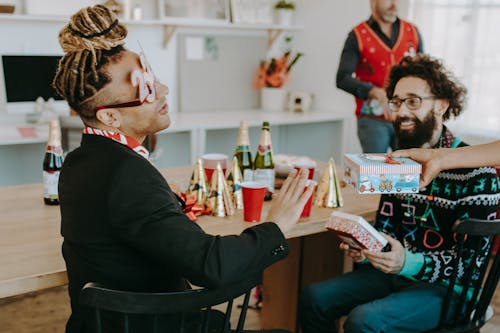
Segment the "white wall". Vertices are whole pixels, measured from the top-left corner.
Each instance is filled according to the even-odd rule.
[[[314,107],[319,109],[332,110],[351,119],[346,128],[346,134],[347,142],[344,143],[345,151],[350,152],[360,151],[360,147],[356,132],[356,123],[354,115],[354,100],[352,96],[335,87],[335,77],[342,48],[348,33],[354,25],[367,18],[370,12],[367,0],[344,1],[324,0],[298,0],[296,21],[304,26],[304,30],[296,34],[295,46],[298,51],[303,51],[305,55],[292,74],[290,89],[314,92]]]
[[[306,91],[315,93],[314,108],[332,110],[351,119],[347,128],[345,147],[345,152],[360,152],[361,150],[357,136],[356,121],[354,114],[355,105],[353,96],[336,88],[335,79],[338,64],[344,43],[348,33],[355,25],[369,17],[370,13],[369,0],[297,0],[297,23],[304,26],[304,30],[295,35],[295,50],[305,52],[305,56],[293,71],[289,88]],[[399,13],[402,18],[406,18],[408,11],[408,0],[399,0]]]
[[[302,90],[314,93],[314,109],[331,110],[350,119],[346,131],[344,146],[346,152],[355,152],[360,150],[356,132],[356,123],[354,115],[354,100],[352,96],[335,87],[335,76],[341,51],[346,37],[353,26],[369,16],[369,0],[297,0],[296,22],[305,29],[295,33],[295,49],[306,54],[293,70],[287,89],[292,90]],[[0,19],[0,53],[61,54],[57,39],[58,32],[65,23],[58,22],[4,21]],[[178,76],[183,74],[177,72],[178,65],[176,57],[176,36],[172,39],[167,49],[162,48],[163,32],[160,26],[129,25],[128,47],[137,51],[136,40],[140,40],[158,77],[171,88],[169,102],[173,112],[177,111],[177,86]],[[155,0],[140,1],[144,7],[145,18],[153,18],[156,2]],[[407,0],[400,0],[400,13],[403,18],[408,8]],[[3,87],[0,87],[0,113],[4,104]]]
[[[0,54],[13,54],[17,55],[30,54],[62,54],[58,41],[58,34],[66,22],[46,22],[23,20],[8,20],[0,19]],[[172,111],[177,110],[177,98],[175,86],[177,77],[176,66],[176,36],[172,39],[167,49],[163,48],[163,28],[158,25],[128,25],[129,34],[126,40],[126,47],[134,51],[139,51],[137,40],[141,42],[155,73],[163,83],[167,84],[171,89],[168,99]],[[153,19],[156,11],[156,0],[140,1],[144,9],[144,19]],[[0,114],[6,110],[5,103],[5,91],[3,85],[3,80],[0,80]],[[36,0],[51,3],[65,0]],[[103,1],[95,1],[98,3]]]

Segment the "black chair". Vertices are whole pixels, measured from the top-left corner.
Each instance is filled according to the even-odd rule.
[[[495,241],[500,233],[500,220],[489,221],[474,219],[466,219],[456,223],[453,230],[457,233],[457,255],[454,259],[453,271],[443,305],[439,327],[427,333],[452,333],[479,332],[481,328],[489,318],[486,318],[486,312],[496,288],[500,275],[500,254],[496,255],[491,266],[488,271],[489,262]],[[463,286],[462,291],[458,294],[453,290],[456,285]],[[487,254],[484,261],[479,260],[483,254]],[[459,271],[464,273],[459,276]]]
[[[171,315],[176,321],[175,325],[179,332],[193,333],[192,323],[193,315],[198,315],[196,319],[202,327],[196,327],[196,332],[213,332],[213,321],[219,322],[217,332],[244,332],[291,333],[285,330],[263,330],[255,331],[243,330],[250,297],[251,289],[260,282],[260,278],[249,278],[229,286],[217,289],[195,289],[177,292],[157,293],[148,293],[114,290],[100,286],[94,283],[87,283],[83,288],[80,294],[80,303],[92,309],[94,323],[86,323],[96,328],[97,333],[105,332],[102,326],[106,324],[103,312],[107,314],[111,313],[115,315],[114,319],[119,316],[122,320],[120,327],[126,333],[131,332],[130,318],[137,315],[147,315],[152,324],[147,326],[154,332],[175,332],[170,325],[167,331],[163,330],[158,323],[163,316]],[[231,329],[230,324],[231,313],[233,306],[233,299],[245,294],[236,329]],[[222,313],[218,311],[212,310],[212,306],[218,305],[227,302],[226,312]],[[140,329],[141,333],[147,332],[143,325]]]

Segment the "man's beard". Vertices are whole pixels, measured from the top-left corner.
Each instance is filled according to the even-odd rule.
[[[383,22],[392,24],[393,23],[397,20],[397,9],[392,6],[388,8],[378,8],[378,14],[380,18],[381,18]]]
[[[396,134],[399,149],[417,148],[421,147],[426,143],[427,143],[431,140],[436,124],[436,120],[434,116],[434,110],[431,110],[422,122],[417,117],[402,117],[395,120],[393,124]],[[414,122],[414,128],[411,130],[400,130],[401,123],[410,120]]]
[[[386,23],[390,23],[390,24],[394,23],[397,19],[397,15],[387,14],[385,14],[381,16],[383,21]]]

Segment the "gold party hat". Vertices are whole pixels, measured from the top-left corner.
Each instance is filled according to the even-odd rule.
[[[316,197],[314,201],[314,205],[318,207],[325,207],[332,208],[339,207],[344,204],[340,194],[340,188],[338,180],[336,176],[336,172],[335,165],[333,158],[331,158],[328,163],[320,182],[317,191]]]
[[[186,194],[194,194],[196,198],[197,204],[203,205],[206,203],[208,191],[206,175],[204,170],[202,160],[198,159],[195,165],[189,184]]]
[[[343,207],[343,199],[341,191],[340,181],[338,176],[335,164],[332,157],[332,159],[330,159],[330,161],[333,167],[333,173],[335,180],[335,187],[337,199],[337,207]]]
[[[243,199],[242,194],[241,183],[243,182],[242,177],[241,171],[238,164],[238,160],[236,156],[234,156],[232,161],[232,165],[229,174],[227,178],[227,184],[230,190],[232,190],[232,196],[235,207],[237,210],[243,209]]]
[[[230,192],[225,179],[220,163],[217,163],[217,167],[212,177],[210,194],[206,204],[211,208],[213,216],[222,217],[229,216],[234,214],[234,205],[232,201]]]

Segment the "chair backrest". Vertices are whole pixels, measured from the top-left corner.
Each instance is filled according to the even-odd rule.
[[[121,318],[122,322],[118,325],[127,333],[131,330],[130,318],[139,315],[147,315],[153,323],[147,327],[152,327],[152,331],[155,332],[160,329],[159,322],[164,315],[172,315],[169,320],[175,319],[180,332],[191,332],[188,328],[193,314],[200,314],[197,318],[201,327],[201,332],[208,332],[208,326],[212,327],[210,321],[211,307],[217,305],[228,302],[223,321],[218,327],[222,328],[217,332],[230,332],[230,317],[234,298],[245,295],[236,329],[231,332],[242,332],[247,312],[251,289],[260,282],[261,274],[252,277],[228,286],[217,289],[194,289],[177,292],[153,293],[133,292],[109,289],[94,283],[87,283],[81,291],[79,300],[81,304],[93,309],[95,322],[86,324],[96,327],[96,332],[104,332],[103,328],[105,324],[102,314],[107,311],[115,314],[114,319]],[[141,326],[141,333],[146,331]],[[169,332],[173,331],[170,325]]]
[[[491,267],[488,265],[495,241],[500,233],[500,220],[491,220],[465,219],[456,223],[454,227],[457,239],[457,255],[454,259],[453,270],[445,299],[443,305],[439,328],[447,332],[451,329],[464,328],[464,329],[479,328],[485,324],[485,313],[495,291],[500,275],[500,255],[495,257]],[[460,286],[461,290],[457,295],[455,286]]]

